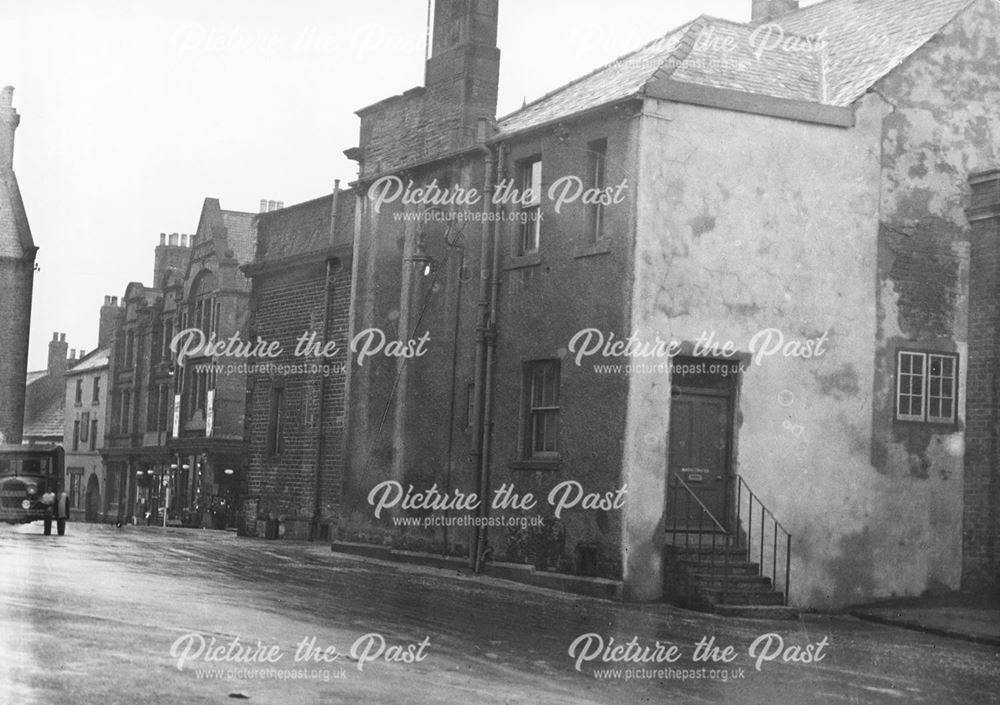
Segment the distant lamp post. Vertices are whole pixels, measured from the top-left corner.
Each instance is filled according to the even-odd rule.
[[[423,276],[428,276],[437,268],[437,261],[426,252],[426,233],[422,229],[417,235],[414,254],[406,260],[414,265],[414,269],[420,271]]]

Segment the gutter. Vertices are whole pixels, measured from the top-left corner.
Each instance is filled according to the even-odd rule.
[[[762,95],[729,89],[719,88],[669,79],[648,83],[644,91],[644,97],[721,109],[844,128],[852,127],[857,123],[853,108]]]

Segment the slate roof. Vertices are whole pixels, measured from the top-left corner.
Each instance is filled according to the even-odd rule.
[[[109,364],[110,347],[103,347],[92,352],[67,371],[67,375],[72,375],[91,371],[105,367]]]
[[[974,0],[830,0],[786,14],[765,26],[737,23],[705,15],[498,120],[501,133],[517,132],[642,94],[648,84],[664,79],[764,96],[846,107],[923,45]],[[773,47],[775,39],[794,50]]]
[[[254,261],[256,233],[254,226],[255,214],[235,211],[221,210],[223,224],[227,230],[227,243],[239,264],[245,264]]]
[[[29,385],[41,379],[46,377],[49,373],[47,369],[46,370],[28,371],[26,375],[26,385]]]
[[[24,438],[39,438],[62,439],[64,434],[64,416],[65,394],[57,394],[48,404],[43,407],[32,418],[25,418],[22,434]]]
[[[827,30],[828,60],[826,71],[830,103],[834,105],[848,105],[864,94],[868,89],[912,54],[975,0],[829,0],[792,13],[778,21],[787,33],[809,34]]]
[[[499,120],[501,132],[513,132],[636,95],[661,67],[669,64],[669,60],[679,52],[686,32],[696,23],[692,22],[679,28],[627,55],[530,103],[518,111]]]

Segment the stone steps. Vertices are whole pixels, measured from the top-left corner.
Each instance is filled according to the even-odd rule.
[[[701,546],[668,546],[665,552],[667,570],[673,572],[667,577],[668,598],[683,606],[727,616],[762,619],[798,619],[798,611],[786,606],[784,593],[774,589],[771,578],[761,575],[760,563],[750,562],[747,549],[728,546],[706,546],[703,541]]]

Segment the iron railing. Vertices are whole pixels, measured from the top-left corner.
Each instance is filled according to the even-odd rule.
[[[712,580],[717,574],[715,567],[722,565],[722,572],[719,578],[722,603],[726,602],[729,586],[731,559],[757,564],[757,575],[769,578],[774,589],[782,592],[785,606],[789,601],[791,535],[760,500],[742,477],[737,477],[735,504],[727,501],[724,515],[732,517],[734,530],[728,529],[705,505],[686,481],[678,473],[670,472],[669,513],[672,519],[667,529],[670,547],[687,550],[686,558],[699,571],[709,565]],[[690,571],[683,571],[685,593],[690,594]],[[721,564],[718,560],[720,552],[722,556]]]
[[[788,604],[790,588],[790,558],[792,537],[774,515],[760,500],[741,476],[737,476],[737,487],[735,511],[735,526],[740,527],[740,545],[746,547],[748,558],[752,562],[756,556],[760,569],[760,574],[771,579],[773,588],[782,592],[784,596],[784,604]]]

